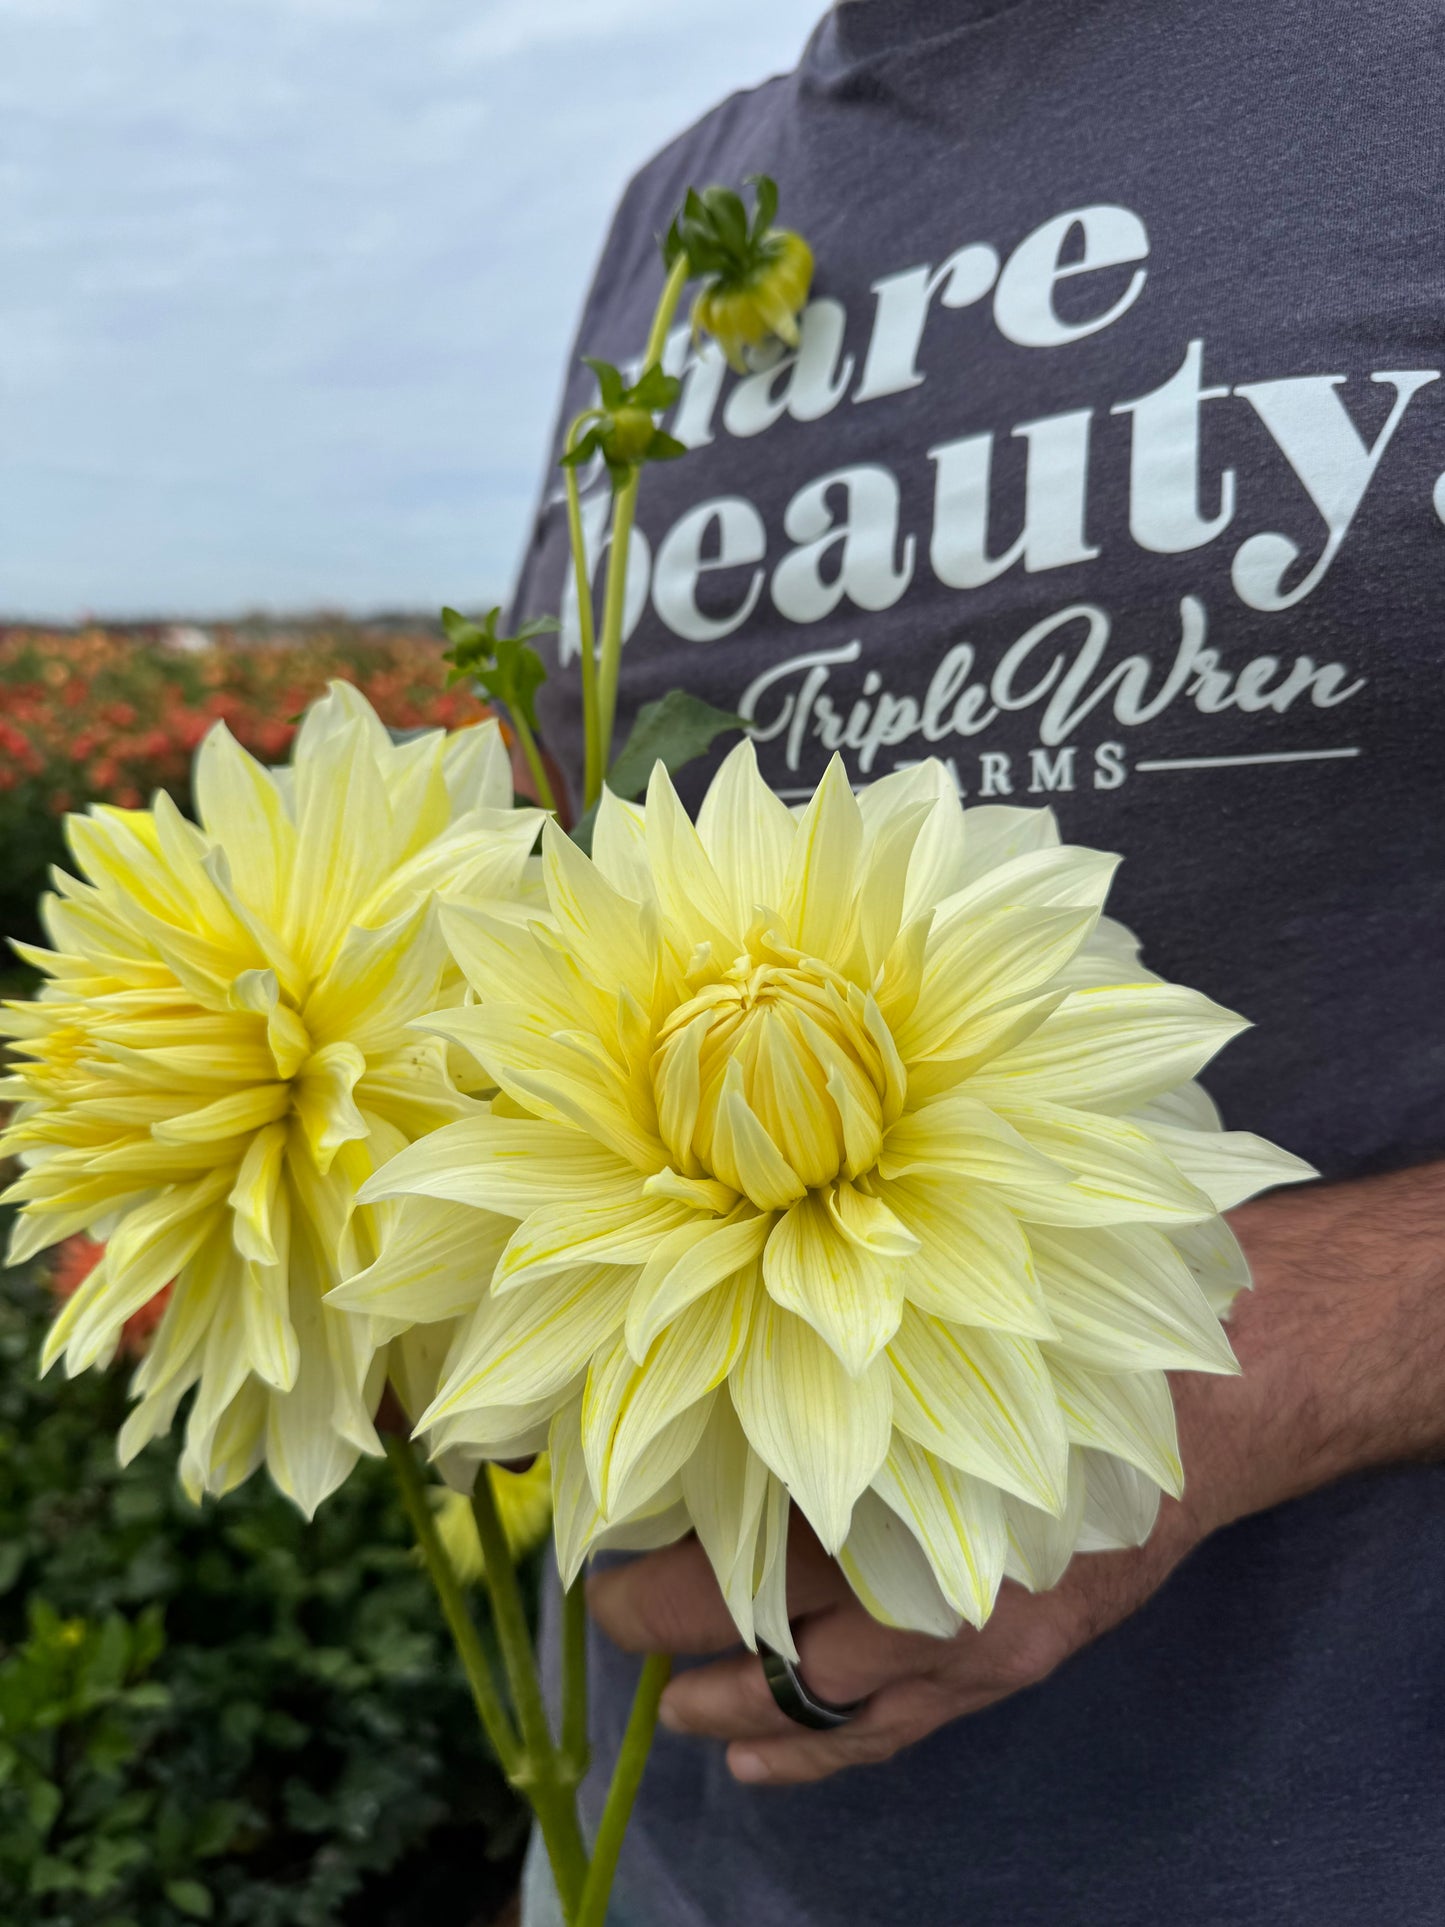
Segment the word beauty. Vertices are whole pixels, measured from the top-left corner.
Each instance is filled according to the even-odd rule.
[[[1268,613],[1297,606],[1323,582],[1415,397],[1440,376],[1436,368],[1296,375],[1222,385],[1205,380],[1205,340],[1196,336],[1161,381],[1135,396],[1012,424],[1003,440],[1022,444],[1019,461],[1005,464],[993,428],[936,441],[922,452],[931,470],[932,516],[927,530],[905,528],[899,472],[879,461],[838,465],[806,481],[788,500],[773,531],[755,501],[735,492],[694,503],[651,543],[639,529],[629,571],[626,628],[630,634],[649,602],[663,627],[681,640],[706,644],[736,633],[766,601],[783,621],[806,626],[844,606],[875,613],[894,607],[926,572],[947,589],[969,592],[1016,568],[1033,573],[1094,562],[1106,551],[1089,533],[1091,453],[1108,416],[1128,438],[1127,526],[1131,542],[1151,553],[1176,556],[1214,544],[1245,514],[1238,470],[1225,465],[1207,482],[1202,468],[1205,409],[1245,410],[1280,459],[1263,470],[1270,489],[1295,488],[1322,525],[1312,556],[1289,533],[1265,527],[1244,534],[1230,558],[1230,585],[1244,607]],[[1126,208],[1101,204],[1057,215],[1024,238],[1005,261],[986,243],[968,243],[937,265],[920,263],[874,280],[871,330],[861,354],[846,349],[850,316],[831,295],[811,300],[802,316],[800,342],[724,390],[727,368],[714,343],[693,351],[683,330],[673,334],[665,360],[683,382],[669,429],[691,448],[764,434],[780,420],[818,424],[843,405],[870,407],[925,384],[928,354],[949,352],[947,336],[925,327],[937,309],[960,310],[992,298],[992,323],[1014,347],[1055,352],[1118,323],[1146,291],[1149,243],[1142,219]],[[1018,479],[1002,471],[1022,466],[1020,526],[999,534],[996,497]],[[597,492],[584,505],[592,566],[606,544],[607,497]],[[564,613],[563,655],[575,648],[575,594]],[[1445,520],[1444,481],[1432,484],[1435,510]],[[1371,409],[1366,381],[1382,392]]]

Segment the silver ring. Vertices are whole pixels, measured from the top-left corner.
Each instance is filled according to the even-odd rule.
[[[781,1654],[761,1642],[758,1649],[765,1680],[780,1711],[796,1724],[814,1730],[831,1730],[849,1722],[862,1710],[865,1700],[842,1704],[827,1702],[817,1697],[806,1687],[796,1666]]]

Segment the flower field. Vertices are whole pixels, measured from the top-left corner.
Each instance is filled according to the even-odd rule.
[[[161,787],[187,809],[191,756],[213,722],[223,719],[241,744],[268,764],[286,759],[300,712],[337,676],[361,687],[388,726],[459,728],[487,713],[464,688],[447,690],[440,632],[429,627],[315,622],[277,627],[262,624],[218,625],[212,630],[93,626],[75,630],[0,625],[0,925],[6,935],[35,937],[34,898],[63,850],[61,821],[66,811],[93,800],[140,808]]]
[[[177,1486],[178,1443],[163,1442],[123,1472],[114,1445],[131,1375],[165,1307],[165,1288],[126,1323],[113,1368],[81,1385],[33,1371],[44,1324],[90,1275],[103,1248],[76,1235],[0,1281],[0,1917],[9,1925],[176,1927],[207,1918],[265,1927],[394,1927],[421,1914],[441,1927],[489,1927],[513,1886],[522,1816],[484,1745],[385,1467],[368,1463],[314,1529],[263,1481],[223,1507],[191,1504]],[[488,713],[465,689],[447,690],[440,633],[425,626],[310,623],[277,627],[43,629],[0,625],[0,935],[36,938],[35,899],[51,863],[64,862],[63,815],[94,800],[138,808],[163,788],[189,811],[192,755],[216,719],[266,764],[288,758],[299,714],[336,677],[358,685],[392,728],[463,727]],[[29,974],[8,957],[9,991],[29,994]]]

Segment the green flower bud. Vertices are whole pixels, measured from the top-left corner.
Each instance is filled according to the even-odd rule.
[[[810,245],[798,233],[772,225],[778,198],[775,183],[767,176],[752,177],[756,200],[750,223],[741,199],[728,189],[712,186],[701,193],[691,190],[664,243],[664,257],[669,267],[684,250],[690,266],[705,278],[691,309],[695,337],[706,333],[717,340],[732,367],[743,369],[743,350],[775,335],[791,347],[799,341],[797,320],[809,296],[814,264]]]

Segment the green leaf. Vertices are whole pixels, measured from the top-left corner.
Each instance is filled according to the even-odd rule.
[[[204,1885],[194,1879],[177,1879],[166,1882],[164,1890],[165,1896],[176,1909],[190,1918],[209,1921],[214,1911],[214,1903],[211,1894]]]
[[[614,411],[624,405],[626,385],[619,370],[613,365],[599,358],[584,355],[582,359],[585,365],[591,369],[597,379],[600,400],[605,410]]]
[[[685,455],[689,452],[687,445],[662,430],[656,430],[649,442],[646,451],[646,460],[673,460]]]
[[[747,727],[743,717],[724,711],[682,690],[674,689],[660,700],[641,707],[626,742],[606,776],[607,787],[624,800],[633,799],[644,791],[655,764],[660,759],[672,773],[707,752],[719,734]]]
[[[625,403],[655,411],[672,406],[679,397],[681,386],[679,379],[665,373],[659,363],[651,363],[625,397]],[[618,406],[624,405],[620,400]]]
[[[755,196],[755,206],[750,237],[755,241],[760,240],[772,225],[777,212],[778,200],[778,189],[775,180],[766,174],[748,176],[746,184],[754,188]]]
[[[0,1545],[0,1595],[8,1593],[17,1581],[24,1566],[27,1554],[27,1547],[19,1541]]]

